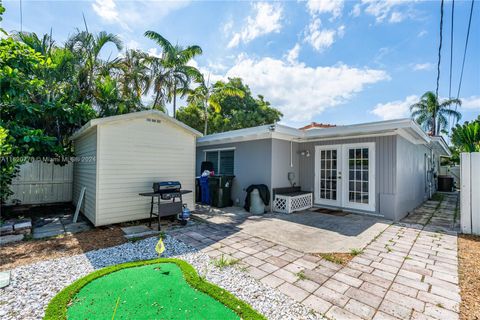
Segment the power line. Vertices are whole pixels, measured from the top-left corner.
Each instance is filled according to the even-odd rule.
[[[450,47],[450,60],[449,81],[449,91],[448,98],[451,99],[452,95],[451,96],[452,82],[452,78],[453,58],[453,53],[454,33],[454,16],[455,2],[456,1],[452,0],[451,18]],[[452,117],[451,113],[448,118],[449,118],[450,129],[451,129]],[[451,106],[449,104],[448,109],[451,110]]]
[[[441,0],[441,5],[440,28],[440,37],[438,53],[437,75],[436,86],[436,97],[438,98],[439,85],[440,75],[441,54],[442,44],[443,20],[444,4],[444,0]]]
[[[473,14],[474,0],[472,0],[470,10],[469,19],[465,44],[463,58],[461,71],[458,89],[456,98],[458,99],[460,94],[461,87],[463,78],[464,67],[466,58],[466,54],[468,45],[469,37],[471,26],[472,16]],[[456,108],[457,110],[457,105]]]
[[[472,0],[471,3],[469,18],[466,37],[465,42],[464,51],[463,55],[461,71],[460,75],[459,84],[457,92],[456,99],[459,99],[462,82],[463,79],[464,67],[466,59],[466,54],[468,45],[469,37],[471,26],[472,16],[473,14],[474,0]],[[455,106],[455,111],[457,111],[458,107],[458,103],[456,103]],[[454,124],[450,123],[450,132],[452,129],[453,125]]]
[[[22,0],[19,1],[20,15],[20,32],[23,32],[23,15],[22,4]]]
[[[453,57],[453,53],[454,33],[454,14],[455,2],[456,1],[452,0],[451,23],[450,42],[450,65],[449,84],[449,98],[451,98],[452,78],[452,71]]]

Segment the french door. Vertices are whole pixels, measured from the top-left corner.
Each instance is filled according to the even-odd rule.
[[[375,211],[375,143],[359,143],[357,144],[351,144],[320,146],[316,146],[315,155],[315,203],[319,204],[369,211]]]

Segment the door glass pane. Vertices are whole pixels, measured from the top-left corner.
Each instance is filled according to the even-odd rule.
[[[337,182],[337,152],[334,148],[329,150],[321,150],[320,155],[320,168],[321,172],[320,181],[320,198],[328,200],[337,200]]]
[[[369,155],[368,148],[353,148],[348,151],[349,174],[348,189],[348,201],[358,203],[368,204],[369,202],[368,194],[369,188],[368,178],[369,166]]]

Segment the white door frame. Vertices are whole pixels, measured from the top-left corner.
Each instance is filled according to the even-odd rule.
[[[315,189],[314,196],[314,200],[315,204],[348,208],[358,210],[374,212],[376,200],[375,193],[376,186],[375,175],[375,159],[376,155],[375,150],[375,142],[363,142],[361,143],[340,144],[332,145],[319,145],[315,146],[315,163],[314,167],[315,173],[315,181],[314,185]],[[349,201],[349,178],[348,155],[348,149],[353,148],[360,148],[358,147],[369,148],[369,158],[368,156],[369,166],[368,178],[369,188],[368,195],[369,203],[367,204],[352,202]],[[335,148],[337,151],[337,200],[320,199],[320,151],[325,150],[330,150]]]
[[[342,204],[343,207],[348,208],[367,211],[375,211],[375,190],[376,186],[375,175],[375,142],[366,142],[364,143],[358,143],[346,144],[342,145],[343,150],[342,154],[343,158],[342,161],[343,165],[343,169],[342,196],[343,201]],[[369,203],[367,204],[353,202],[347,201],[349,200],[348,191],[349,187],[348,183],[349,178],[348,157],[348,148],[368,148],[369,152],[368,161],[369,165],[368,180],[368,195]]]
[[[343,194],[341,187],[341,181],[339,178],[339,171],[343,170],[342,159],[342,145],[338,144],[339,145],[319,145],[315,146],[315,163],[314,167],[315,171],[314,197],[314,201],[316,204],[320,204],[339,207],[342,206],[342,201],[341,199]],[[324,199],[320,198],[320,179],[321,175],[320,170],[320,152],[323,150],[336,150],[337,152],[337,200],[332,200]]]

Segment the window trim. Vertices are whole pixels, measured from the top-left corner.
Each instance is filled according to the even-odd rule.
[[[221,170],[221,166],[220,155],[221,151],[234,151],[237,149],[234,147],[225,147],[227,148],[223,148],[207,149],[203,150],[204,154],[204,161],[206,161],[207,153],[208,152],[217,152],[218,174],[220,174]],[[234,158],[235,156],[235,151],[234,153]]]

